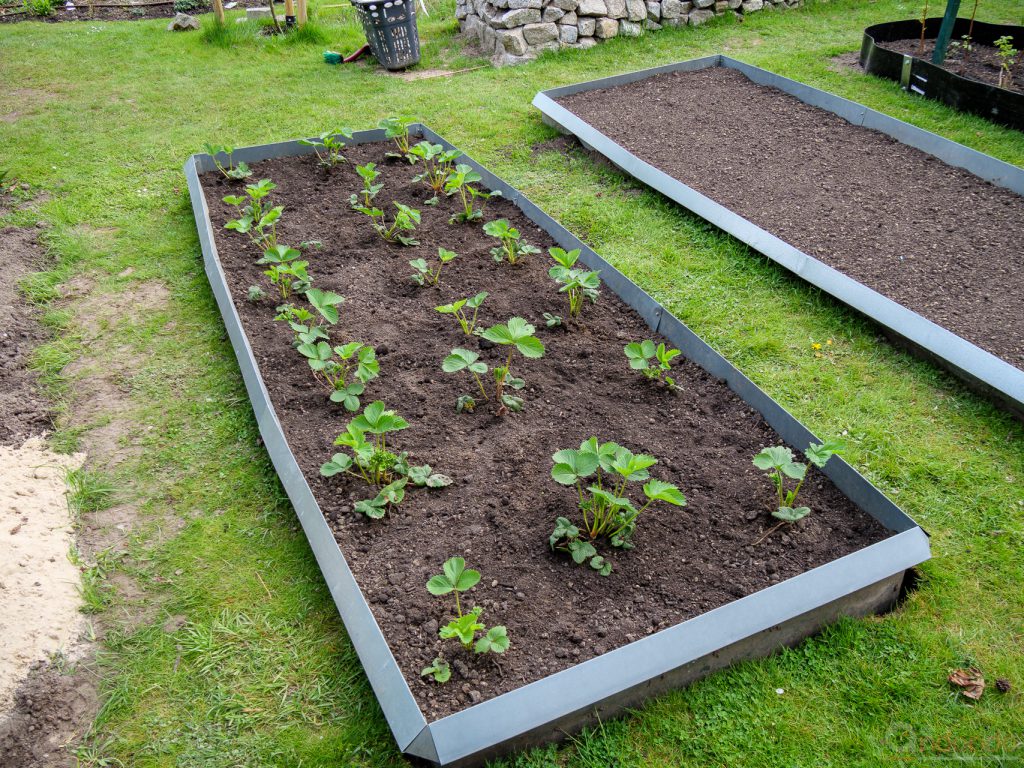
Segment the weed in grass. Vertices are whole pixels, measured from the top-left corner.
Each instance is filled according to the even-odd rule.
[[[66,471],[65,478],[68,489],[68,503],[74,517],[97,512],[108,508],[113,505],[116,489],[111,480],[98,471],[85,467]]]

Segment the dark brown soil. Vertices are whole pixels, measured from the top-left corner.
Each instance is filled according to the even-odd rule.
[[[273,319],[275,301],[247,302],[248,285],[268,286],[246,237],[221,229],[233,212],[220,198],[238,187],[211,174],[204,178],[222,264],[247,333],[288,440],[423,711],[431,719],[505,692],[803,572],[886,537],[885,531],[819,474],[810,479],[805,501],[814,511],[803,523],[751,546],[772,524],[773,488],[750,460],[759,449],[781,439],[723,384],[688,362],[678,365],[679,395],[670,394],[627,369],[623,344],[650,335],[640,319],[607,291],[585,311],[585,328],[569,332],[544,330],[542,312],[564,313],[563,299],[546,273],[552,260],[536,254],[517,267],[493,262],[481,225],[448,225],[454,201],[425,207],[425,189],[409,181],[416,171],[404,162],[385,162],[380,144],[350,149],[350,163],[378,162],[386,185],[378,202],[402,201],[423,211],[419,248],[385,244],[346,200],[361,185],[351,164],[325,173],[309,157],[256,164],[256,176],[272,178],[278,186],[273,200],[286,206],[279,231],[285,244],[319,239],[324,247],[307,253],[317,285],[347,295],[335,341],[358,340],[377,346],[382,377],[370,383],[364,402],[380,398],[412,423],[391,442],[456,480],[454,486],[438,491],[414,490],[398,510],[379,523],[353,513],[353,502],[374,495],[354,478],[323,478],[317,473],[348,417],[315,383],[305,362],[291,347],[291,332]],[[577,517],[573,492],[550,479],[551,454],[594,435],[661,458],[653,476],[678,484],[689,499],[686,508],[652,508],[642,516],[632,552],[605,551],[616,568],[608,579],[549,551],[547,540],[557,516]],[[432,307],[482,290],[491,292],[480,313],[484,326],[519,315],[536,324],[548,351],[543,358],[519,363],[517,372],[527,380],[525,412],[498,418],[485,404],[473,414],[455,414],[456,397],[472,391],[469,378],[442,373],[440,363],[454,346],[478,346]],[[431,597],[423,585],[452,555],[463,555],[484,577],[465,603],[483,606],[485,623],[507,625],[513,646],[499,661],[465,655],[436,634],[453,612],[449,600]],[[439,245],[461,254],[445,271],[440,289],[418,288],[410,282],[410,258],[434,259]],[[487,220],[508,216],[531,244],[546,249],[554,243],[505,200],[489,207]],[[453,662],[453,680],[443,687],[420,679],[420,671],[440,652]],[[483,349],[482,356],[491,366],[500,358],[495,349]]]
[[[0,230],[0,263],[5,264],[6,278],[0,286],[0,414],[0,444],[19,446],[26,438],[48,431],[51,426],[49,406],[37,388],[36,375],[28,369],[29,358],[33,348],[46,339],[47,334],[39,322],[38,312],[25,302],[18,292],[17,284],[27,273],[44,267],[44,254],[36,242],[36,231],[27,229],[8,228]]]
[[[942,68],[964,77],[1024,94],[1024,66],[1016,66],[1011,71],[1012,78],[1006,78],[1000,83],[1001,60],[996,47],[974,43],[970,44],[972,49],[965,57],[963,49],[957,45],[961,41],[952,41]],[[925,59],[930,62],[935,45],[934,39],[924,41],[924,50],[920,50],[920,40],[908,40],[886,41],[878,46],[903,54]]]
[[[1024,369],[1024,314],[1019,310],[1024,284],[1024,199],[877,132],[856,126],[772,88],[758,86],[739,73],[722,67],[693,72],[664,74],[619,87],[576,94],[560,100],[562,104],[635,155],[798,248],[1016,366]]]

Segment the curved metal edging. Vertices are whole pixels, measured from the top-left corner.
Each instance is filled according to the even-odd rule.
[[[900,82],[904,89],[922,96],[939,101],[955,109],[975,114],[1015,129],[1024,131],[1024,95],[961,75],[934,64],[929,60],[885,49],[884,42],[919,38],[922,24],[917,20],[904,20],[873,25],[865,29],[860,56],[860,63],[866,73]],[[951,36],[958,41],[970,31],[975,43],[989,45],[1002,36],[1011,36],[1017,49],[1024,48],[1024,26],[993,24],[975,20],[972,29],[970,19],[957,18]],[[925,24],[925,38],[933,40],[937,37],[942,18],[928,18]]]
[[[910,125],[856,103],[721,55],[539,92],[532,101],[549,124],[572,135],[630,175],[703,218],[809,282],[872,319],[979,390],[994,396],[1018,417],[1024,417],[1024,372],[986,351],[798,249],[644,161],[555,101],[560,96],[621,85],[670,71],[690,71],[719,65],[738,70],[756,83],[779,89],[813,106],[832,112],[852,123],[878,131],[1019,194],[1024,194],[1024,170]]]
[[[601,656],[434,722],[426,722],[290,450],[232,300],[220,263],[199,174],[214,169],[209,155],[195,155],[184,166],[208,276],[238,360],[266,447],[291,501],[396,741],[403,751],[442,766],[476,766],[486,757],[555,737],[594,719],[594,713],[610,714],[657,691],[700,677],[734,659],[762,655],[805,636],[841,614],[860,615],[890,606],[906,570],[930,557],[927,536],[918,525],[853,468],[835,456],[823,470],[845,495],[895,533],[876,544]],[[583,260],[592,268],[601,268],[604,284],[700,366],[721,379],[774,427],[786,442],[802,450],[815,435],[641,289],[513,188],[467,156],[459,158],[479,172],[486,186],[499,191],[564,248],[581,248]],[[293,141],[236,150],[233,159],[253,163],[267,159],[308,154],[314,150]],[[352,137],[355,143],[382,141],[383,131],[363,131]],[[450,148],[455,148],[425,126],[414,126],[415,133]]]

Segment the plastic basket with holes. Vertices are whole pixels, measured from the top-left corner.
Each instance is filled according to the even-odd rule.
[[[420,59],[419,44],[414,0],[350,0],[358,12],[371,52],[382,66],[389,70],[400,70],[418,63]]]

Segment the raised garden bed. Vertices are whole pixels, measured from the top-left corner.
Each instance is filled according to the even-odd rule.
[[[334,343],[355,339],[375,346],[381,375],[367,383],[361,406],[381,399],[411,423],[388,441],[455,481],[437,490],[408,486],[405,499],[377,521],[358,513],[367,485],[353,477],[320,473],[350,416],[313,378],[285,323],[275,321],[275,299],[249,300],[250,285],[269,287],[248,238],[223,227],[236,211],[222,199],[241,190],[241,183],[220,177],[209,155],[192,156],[185,168],[207,271],[271,459],[289,496],[400,749],[439,765],[474,765],[496,754],[548,740],[730,663],[794,643],[841,615],[866,615],[892,606],[908,569],[929,557],[927,538],[916,524],[838,456],[811,472],[800,498],[813,512],[773,533],[774,488],[750,460],[764,447],[785,443],[802,452],[815,438],[783,409],[629,280],[514,190],[467,157],[458,158],[482,176],[480,186],[503,194],[488,204],[485,221],[505,218],[537,249],[515,265],[494,261],[481,223],[449,224],[459,199],[444,197],[433,207],[406,160],[388,160],[382,131],[357,132],[344,152],[349,161],[328,169],[299,141],[240,149],[232,157],[276,184],[271,200],[285,209],[276,229],[280,243],[319,242],[303,252],[316,287],[345,295]],[[551,455],[593,435],[660,458],[651,476],[680,486],[686,506],[654,506],[642,514],[629,552],[597,543],[614,568],[608,577],[549,548],[548,538],[558,515],[577,519],[576,492],[553,481]],[[441,363],[454,347],[471,348],[492,365],[505,358],[433,308],[484,289],[490,293],[479,311],[482,326],[518,315],[535,324],[546,353],[540,358],[516,359],[516,375],[525,378],[523,411],[498,414],[491,403],[480,402],[472,413],[455,413],[457,396],[472,391],[471,377],[442,372]],[[469,653],[437,633],[452,612],[449,599],[430,595],[424,585],[451,555],[463,556],[484,578],[462,601],[484,607],[484,622],[506,626],[512,645],[501,655]],[[543,312],[565,314],[565,297],[546,272],[554,263],[544,251],[555,246],[581,250],[581,260],[603,280],[598,303],[584,307],[581,323],[546,329]],[[382,173],[376,204],[393,211],[396,200],[421,211],[415,247],[385,243],[347,200],[363,185],[354,168],[372,161]],[[630,369],[622,347],[644,337],[664,341],[683,351],[673,363],[675,392]],[[410,259],[436,263],[438,246],[460,254],[443,269],[440,287],[419,287],[410,280]],[[439,655],[449,661],[452,679],[441,685],[420,673]],[[452,149],[426,127],[412,126],[414,134]]]
[[[1004,88],[999,86],[1000,62],[994,42],[1001,37],[1010,37],[1017,49],[1024,49],[1024,26],[992,24],[963,18],[956,19],[952,33],[950,51],[942,65],[933,64],[931,56],[942,18],[926,19],[924,33],[925,49],[920,52],[921,24],[919,20],[906,20],[873,25],[865,29],[859,62],[867,73],[897,81],[910,92],[942,102],[955,109],[976,114],[1019,130],[1024,130],[1024,66],[1015,66],[1013,80],[1003,79]],[[962,46],[964,35],[970,35],[972,49],[966,56]]]
[[[713,56],[538,93],[534,102],[549,123],[571,134],[630,174],[882,325],[889,335],[932,358],[980,390],[992,394],[1018,416],[1024,413],[1024,317],[1018,299],[1024,292],[1024,170],[851,102],[723,56]]]

